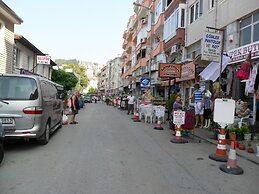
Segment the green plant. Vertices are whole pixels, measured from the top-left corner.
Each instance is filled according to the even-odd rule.
[[[171,113],[173,106],[173,104],[175,100],[178,95],[176,94],[171,94],[170,98],[166,101],[166,107]]]
[[[250,129],[249,129],[248,125],[244,125],[242,126],[241,126],[240,130],[242,134],[246,134],[250,133]]]
[[[236,134],[236,129],[234,128],[230,129],[228,131],[229,134]]]

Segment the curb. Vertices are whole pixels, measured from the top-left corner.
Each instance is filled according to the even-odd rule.
[[[236,155],[253,163],[259,166],[259,161],[256,161],[245,156],[237,152],[236,151]],[[199,136],[195,134],[192,135],[194,136],[208,142],[212,144],[217,145],[217,143],[216,143],[212,140]]]

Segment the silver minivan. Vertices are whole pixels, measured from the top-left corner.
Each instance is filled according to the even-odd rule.
[[[0,120],[5,130],[5,138],[35,138],[39,143],[44,145],[48,143],[50,134],[60,127],[62,126],[63,108],[63,103],[59,96],[56,84],[42,77],[34,75],[24,75],[4,74],[0,74]]]

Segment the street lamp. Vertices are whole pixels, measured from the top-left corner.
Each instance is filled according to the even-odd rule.
[[[154,13],[151,8],[144,6],[138,3],[134,2],[133,5],[145,8],[146,9],[149,11],[150,11],[151,17],[151,27],[150,32],[151,30],[150,39],[150,48],[149,57],[150,55],[149,64],[149,71],[150,85],[151,87],[151,73],[152,57],[152,46],[153,48],[152,43],[152,37],[153,39],[152,35],[153,23],[154,23],[153,21],[154,17]]]

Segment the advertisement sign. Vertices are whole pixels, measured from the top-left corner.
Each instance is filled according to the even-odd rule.
[[[185,124],[185,112],[183,111],[174,111],[173,114],[173,123],[176,125],[181,125]]]
[[[143,89],[150,88],[151,83],[151,79],[149,78],[142,78],[140,79],[140,83],[141,89]]]
[[[202,50],[202,54],[201,58],[202,60],[218,62],[220,61],[222,46],[222,36],[220,33],[210,32],[205,32],[204,38],[203,39]]]
[[[235,63],[243,61],[246,59],[250,51],[251,53],[251,59],[258,58],[259,58],[259,41],[246,45],[232,50],[231,50],[227,52],[228,55],[231,59],[230,65],[231,63]]]
[[[160,63],[159,66],[159,77],[162,78],[180,78],[181,76],[181,64],[174,64],[164,63]]]
[[[45,64],[50,65],[51,57],[48,55],[37,55],[37,64]]]
[[[214,107],[214,111],[213,118],[214,122],[216,122],[220,124],[232,124],[234,123],[235,111],[235,101],[232,99],[216,99],[215,102]],[[225,111],[222,111],[223,110]]]
[[[191,63],[183,64],[182,67],[181,74],[181,78],[175,80],[177,81],[177,82],[189,80],[195,79],[195,65],[192,61]]]

